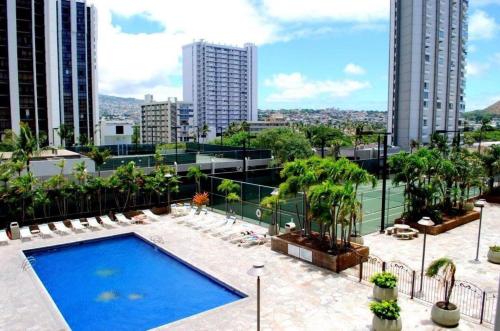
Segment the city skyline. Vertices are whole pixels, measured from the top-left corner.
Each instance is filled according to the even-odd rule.
[[[158,98],[175,97],[182,98],[182,45],[202,38],[212,42],[240,45],[246,42],[255,42],[259,48],[259,109],[336,107],[344,109],[367,109],[386,110],[389,60],[389,1],[360,1],[347,5],[339,1],[319,2],[307,5],[304,1],[292,1],[286,4],[269,0],[249,2],[245,1],[221,2],[217,6],[189,3],[176,5],[176,15],[166,15],[169,4],[147,1],[138,4],[131,1],[110,1],[104,3],[94,2],[99,9],[100,53],[100,89],[102,94],[142,98],[143,93],[154,93]],[[470,34],[466,96],[466,110],[483,108],[500,99],[499,77],[500,57],[500,0],[471,1],[469,22]],[[224,21],[212,20],[210,24],[204,14],[216,15],[225,15],[214,10],[223,4],[234,14]],[[232,29],[224,29],[228,23]]]

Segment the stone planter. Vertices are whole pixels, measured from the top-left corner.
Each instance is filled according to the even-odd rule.
[[[400,317],[396,320],[388,320],[382,319],[374,315],[372,323],[373,330],[376,331],[398,331],[402,330],[402,322]]]
[[[497,264],[500,264],[500,251],[495,252],[490,248],[488,252],[487,258],[489,262]]]
[[[351,234],[350,238],[350,242],[353,243],[355,243],[361,245],[365,244],[364,243],[364,241],[363,237],[358,235],[359,236],[352,236]]]
[[[447,327],[454,327],[458,326],[460,318],[460,311],[456,305],[450,303],[450,310],[443,309],[444,305],[444,302],[439,302],[434,304],[431,311],[431,318],[436,324]]]
[[[378,301],[382,301],[397,300],[398,296],[398,291],[397,287],[393,288],[383,288],[378,286],[374,284],[373,291],[373,298]]]

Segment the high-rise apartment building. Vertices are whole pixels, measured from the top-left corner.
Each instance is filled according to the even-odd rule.
[[[0,0],[0,133],[12,128],[17,133],[21,121],[27,123],[37,135],[44,133],[48,136],[50,144],[61,144],[56,130],[63,123],[73,129],[76,143],[83,135],[87,139],[94,137],[94,125],[97,114],[96,35],[96,9],[92,6],[88,6],[84,0]]]
[[[468,0],[391,0],[390,64],[389,73],[388,130],[393,133],[392,143],[406,149],[412,140],[428,143],[433,132],[438,130],[453,131],[460,129],[462,114],[465,110],[465,76],[467,33]]]
[[[221,129],[226,129],[232,122],[257,121],[257,47],[252,44],[245,44],[243,48],[209,43],[203,41],[198,41],[183,47],[183,101],[193,103],[193,112],[194,126],[202,127],[206,123],[210,129],[209,136],[214,137]]]
[[[152,95],[146,95],[145,102],[141,107],[141,131],[142,143],[149,144],[158,144],[175,142],[175,127],[177,127],[177,101],[174,97],[163,102],[155,102]]]

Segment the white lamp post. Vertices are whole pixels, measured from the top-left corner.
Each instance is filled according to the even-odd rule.
[[[480,238],[481,234],[482,218],[483,209],[485,205],[486,201],[483,199],[478,199],[474,204],[474,206],[480,208],[480,219],[478,233],[477,245],[476,254],[475,260],[471,261],[474,263],[480,263],[479,259],[478,258],[479,254]]]
[[[424,269],[425,257],[426,249],[426,245],[427,227],[429,226],[433,226],[435,223],[428,217],[424,216],[421,220],[418,221],[418,224],[422,225],[424,228],[423,252],[422,255],[421,273],[420,278],[420,292],[422,292],[423,281]]]
[[[260,331],[260,277],[266,275],[267,271],[264,267],[264,263],[255,263],[252,268],[248,270],[247,274],[254,277],[257,277],[257,331]]]

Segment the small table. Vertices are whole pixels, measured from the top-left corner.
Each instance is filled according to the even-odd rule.
[[[406,224],[395,224],[394,227],[394,233],[395,235],[399,233],[397,232],[407,232],[410,228],[410,226]]]

